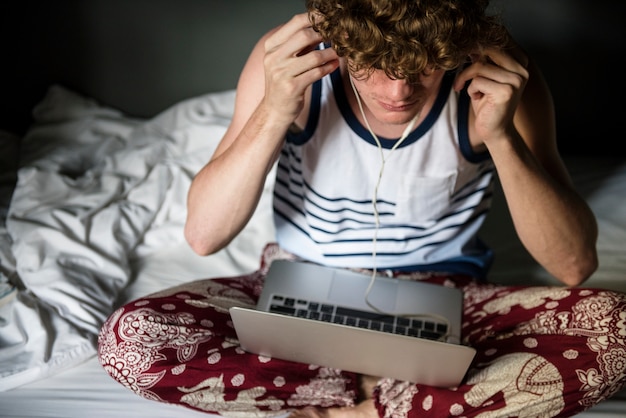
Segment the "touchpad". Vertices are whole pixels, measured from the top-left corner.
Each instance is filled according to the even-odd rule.
[[[371,278],[365,275],[351,274],[344,274],[341,272],[335,272],[329,294],[329,300],[336,304],[371,310],[366,301],[366,294]],[[368,301],[381,311],[389,312],[393,312],[396,306],[398,287],[397,280],[385,278],[377,277],[369,293]]]

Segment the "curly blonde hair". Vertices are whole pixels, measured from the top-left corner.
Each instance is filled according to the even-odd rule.
[[[509,42],[508,33],[496,15],[487,15],[486,10],[490,0],[307,0],[306,4],[313,28],[321,34],[325,41],[330,42],[339,55],[348,59],[350,71],[354,73],[367,72],[377,69],[383,70],[391,78],[417,81],[421,73],[436,69],[452,70],[466,63],[469,55],[487,47],[505,48]]]

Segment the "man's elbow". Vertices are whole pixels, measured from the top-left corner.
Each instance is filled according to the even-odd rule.
[[[206,235],[199,233],[198,228],[193,227],[187,222],[184,229],[184,237],[191,249],[197,254],[201,256],[207,256],[216,253],[226,246],[226,244],[216,242],[216,241],[206,238]]]
[[[585,256],[571,262],[567,263],[561,276],[560,280],[565,284],[572,287],[580,285],[590,278],[599,266],[599,261],[596,249],[595,248],[589,250]]]

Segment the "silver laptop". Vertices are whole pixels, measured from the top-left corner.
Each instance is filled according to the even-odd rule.
[[[461,290],[427,283],[377,276],[373,282],[371,275],[304,262],[278,260],[271,265],[256,309],[233,307],[230,312],[239,341],[244,350],[261,355],[287,360],[318,365],[375,376],[385,377],[442,387],[454,387],[461,382],[475,355],[475,349],[460,344],[462,305],[463,296]]]

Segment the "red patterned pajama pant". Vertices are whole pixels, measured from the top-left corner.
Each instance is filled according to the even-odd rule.
[[[480,282],[467,277],[422,274],[397,276],[457,287],[464,291],[463,342],[476,348],[477,354],[463,384],[455,388],[439,388],[381,378],[373,394],[380,417],[539,417],[572,416],[609,397],[626,384],[626,295],[601,289],[554,287],[511,287]],[[339,370],[263,357],[244,352],[239,345],[228,312],[230,306],[254,306],[260,293],[267,267],[273,259],[289,257],[273,245],[266,250],[260,271],[247,276],[202,280],[189,283],[138,299],[117,310],[105,323],[99,337],[99,359],[104,368],[115,380],[145,398],[223,415],[269,416],[308,406],[330,407],[355,405],[359,392],[357,375]]]

